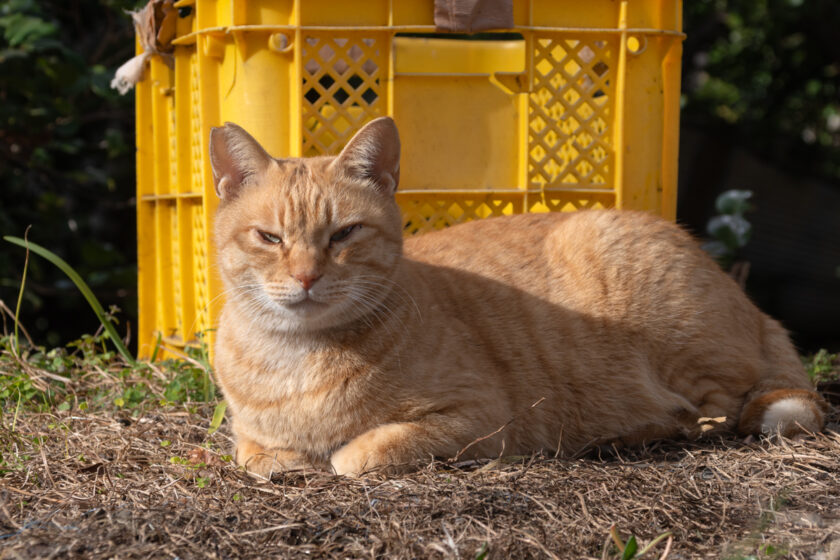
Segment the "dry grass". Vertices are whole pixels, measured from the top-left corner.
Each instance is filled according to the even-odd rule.
[[[625,539],[633,533],[642,545],[670,530],[674,542],[660,541],[646,558],[840,558],[840,433],[832,430],[805,441],[663,443],[646,450],[622,451],[610,457],[593,456],[572,460],[532,457],[509,463],[432,464],[413,475],[395,478],[376,475],[352,480],[317,472],[297,472],[278,476],[270,483],[259,482],[232,466],[225,455],[231,445],[225,429],[208,436],[210,406],[191,412],[150,412],[138,417],[73,412],[4,414],[0,431],[0,450],[6,471],[0,480],[0,558],[63,557],[106,558],[288,557],[485,558],[618,558],[608,534],[614,524]]]

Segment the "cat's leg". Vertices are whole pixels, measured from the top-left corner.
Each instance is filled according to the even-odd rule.
[[[301,468],[310,467],[309,463],[304,456],[294,451],[275,448],[266,448],[250,438],[240,437],[237,442],[235,458],[237,464],[244,467],[251,474],[270,479],[272,473]]]
[[[365,472],[383,468],[392,473],[410,470],[417,462],[430,459],[435,456],[454,456],[458,451],[458,445],[452,437],[453,425],[440,420],[431,422],[412,422],[383,424],[358,436],[333,453],[330,462],[335,473],[341,475],[357,475]]]

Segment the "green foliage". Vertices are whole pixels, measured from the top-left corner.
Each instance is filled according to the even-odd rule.
[[[822,349],[810,356],[803,357],[803,363],[812,382],[815,383],[840,380],[840,354],[835,354],[829,353],[826,349]]]
[[[0,412],[14,406],[16,416],[23,407],[40,411],[79,409],[86,412],[92,404],[98,409],[121,409],[138,410],[151,406],[163,406],[216,401],[218,397],[212,374],[207,347],[202,334],[198,336],[199,345],[187,348],[183,360],[168,359],[160,363],[135,361],[120,340],[115,329],[117,308],[107,313],[79,274],[60,258],[42,247],[19,239],[6,237],[8,241],[21,245],[50,261],[65,273],[82,293],[100,320],[100,330],[94,335],[84,335],[62,348],[47,350],[42,347],[30,346],[22,346],[18,333],[18,316],[3,306],[0,310],[14,319],[14,334],[0,337]],[[226,406],[223,400],[217,405],[209,430],[214,433],[222,423]],[[101,376],[100,383],[91,383],[91,375]],[[110,342],[117,352],[108,350],[105,341]]]
[[[111,318],[104,310],[102,306],[87,284],[77,272],[65,261],[50,251],[36,244],[26,240],[9,236],[2,238],[11,243],[24,247],[27,251],[31,251],[44,258],[60,269],[63,273],[67,275],[84,297],[93,310],[112,342],[123,358],[130,364],[134,364],[134,360],[117,333]],[[16,329],[15,339],[17,345],[18,335]],[[25,276],[21,286],[21,292],[24,286]],[[16,328],[17,330],[18,318],[16,314]]]
[[[815,174],[834,179],[840,178],[840,50],[836,38],[837,23],[840,19],[840,3],[832,0],[697,0],[683,2],[685,32],[683,75],[683,120],[702,126],[718,126],[727,137],[737,138],[766,156],[796,172]]]
[[[226,401],[222,400],[216,405],[212,419],[208,431],[208,436],[216,431],[217,431],[223,421],[227,406]]]
[[[156,363],[148,362],[128,363],[105,345],[111,340],[102,334],[86,335],[62,348],[47,350],[42,347],[27,347],[19,354],[13,351],[11,335],[0,337],[0,408],[5,411],[22,409],[39,411],[60,410],[121,410],[138,411],[158,406],[178,406],[193,403],[214,402],[219,398],[209,365],[193,360],[179,360],[171,359]],[[224,411],[223,407],[219,417],[214,416],[211,428],[215,431],[223,421]],[[195,349],[196,354],[207,350]]]
[[[730,190],[722,193],[716,200],[716,208],[719,214],[711,218],[707,225],[707,232],[713,240],[704,244],[703,248],[717,260],[724,269],[728,269],[736,259],[739,250],[747,244],[752,234],[752,226],[743,215],[751,209],[748,201],[754,193],[746,190]]]
[[[132,22],[123,10],[136,7],[142,0],[92,0],[80,3],[60,0],[0,0],[0,199],[0,235],[21,235],[30,223],[40,239],[67,260],[78,264],[78,270],[109,303],[120,302],[121,307],[131,310],[136,275],[134,261],[134,211],[133,94],[122,97],[108,87],[115,69],[134,54]],[[96,328],[95,318],[76,317],[85,304],[63,296],[75,289],[58,271],[42,262],[32,262],[27,298],[23,301],[23,321],[38,338],[53,346]],[[13,290],[20,285],[21,262],[13,252],[0,251],[0,300],[14,301]]]

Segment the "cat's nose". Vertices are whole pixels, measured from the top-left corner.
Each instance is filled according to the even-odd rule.
[[[301,285],[306,291],[310,290],[313,284],[322,276],[320,273],[310,272],[305,272],[292,275]]]

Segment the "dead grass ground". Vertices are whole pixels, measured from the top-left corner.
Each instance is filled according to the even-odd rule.
[[[210,406],[188,412],[150,411],[138,417],[67,412],[3,415],[0,442],[6,471],[0,479],[0,558],[264,558],[268,557],[391,558],[618,558],[608,532],[615,525],[624,539],[632,534],[643,544],[668,531],[674,536],[670,546],[664,538],[646,558],[795,558],[823,560],[840,558],[840,435],[836,414],[828,431],[806,441],[762,441],[746,444],[733,439],[701,443],[662,443],[645,450],[623,451],[609,457],[588,456],[572,460],[532,457],[509,463],[432,464],[411,476],[348,479],[317,472],[297,472],[278,476],[270,483],[260,483],[234,467],[226,456],[231,445],[225,429],[208,436]]]

